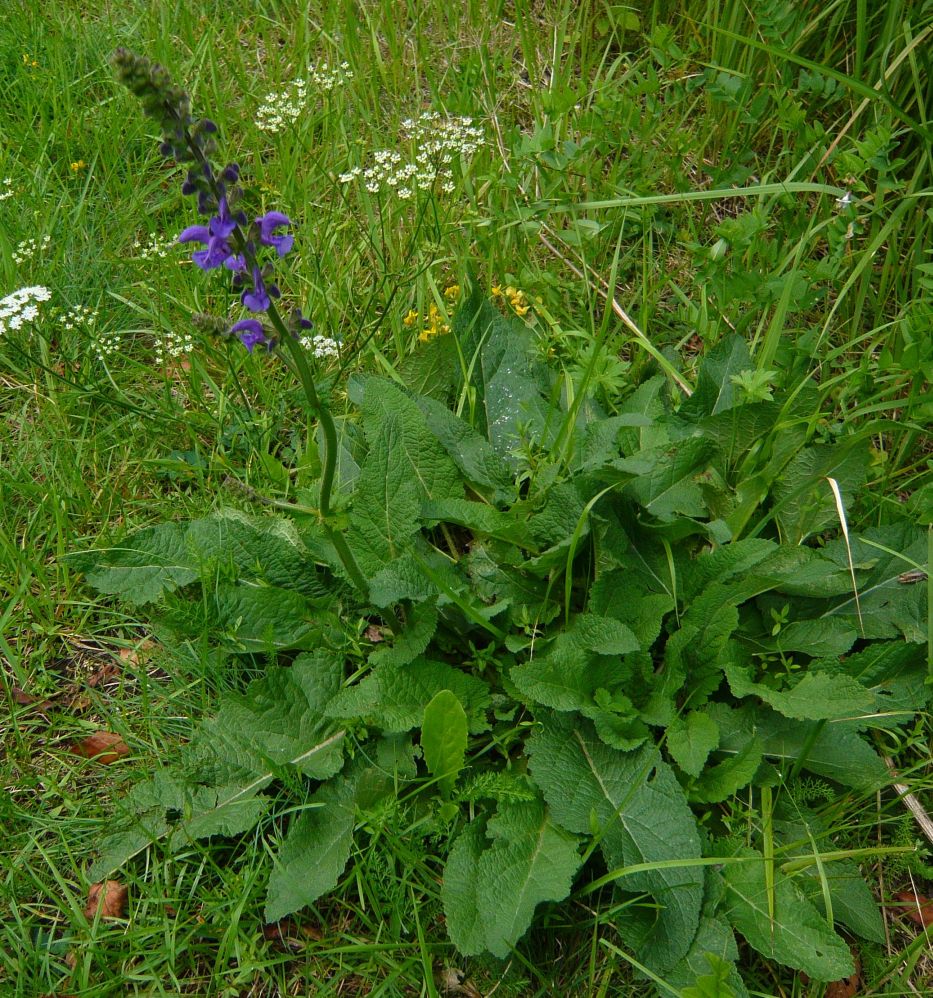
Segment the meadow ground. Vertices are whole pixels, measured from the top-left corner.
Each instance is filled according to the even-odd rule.
[[[320,473],[298,380],[272,356],[211,334],[194,313],[234,318],[227,282],[198,270],[174,239],[194,218],[177,170],[158,153],[158,129],[114,78],[109,56],[122,45],[164,64],[218,126],[226,158],[240,163],[247,198],[294,221],[286,285],[314,319],[320,374],[342,412],[347,374],[378,373],[419,389],[418,347],[444,339],[471,282],[526,329],[570,399],[582,384],[606,413],[616,413],[638,384],[657,374],[680,399],[695,387],[702,358],[735,333],[748,343],[750,361],[728,383],[752,405],[793,397],[804,409],[806,446],[852,445],[863,456],[839,472],[850,531],[902,522],[929,529],[933,507],[933,205],[932,6],[918,2],[665,3],[339,0],[27,2],[11,0],[0,13],[0,295],[39,285],[52,292],[36,319],[0,332],[0,653],[3,659],[0,992],[5,995],[535,995],[736,994],[656,985],[639,974],[614,934],[612,898],[576,893],[504,959],[459,956],[445,934],[435,866],[398,823],[353,856],[336,892],[305,913],[269,926],[263,916],[268,828],[141,853],[118,874],[128,891],[109,911],[89,902],[88,869],[129,788],[176,758],[220,696],[245,682],[228,658],[156,639],[145,609],[95,592],[64,556],[116,542],[137,528],[233,507],[256,515],[293,500]],[[930,843],[899,791],[842,794],[816,780],[810,787],[836,849],[915,846],[918,852],[871,856],[861,868],[884,912],[884,938],[861,944],[856,991],[814,983],[742,943],[738,963],[752,995],[914,995],[933,987],[929,907]],[[928,713],[919,708],[909,723],[872,731],[869,738],[922,810],[933,786]],[[752,450],[733,468],[739,497],[759,489],[765,469]],[[780,510],[753,523],[761,535],[802,542]],[[926,560],[902,567],[902,586],[929,594]],[[549,475],[551,453],[522,455],[528,480]],[[840,533],[836,513],[813,534],[829,542]],[[419,187],[429,146],[440,173]],[[733,814],[753,803],[735,793]]]

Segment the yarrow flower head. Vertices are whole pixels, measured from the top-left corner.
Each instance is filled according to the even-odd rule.
[[[52,297],[49,289],[43,286],[27,286],[10,293],[0,300],[0,335],[10,331],[18,330],[28,323],[35,321],[39,314],[39,303],[47,301]]]
[[[298,119],[308,104],[309,98],[309,88],[314,88],[321,94],[328,94],[338,86],[353,78],[349,63],[343,62],[338,66],[330,67],[326,61],[316,66],[310,65],[307,71],[307,77],[299,77],[292,81],[284,90],[267,94],[256,113],[256,124],[259,129],[271,133],[276,133],[283,130]]]

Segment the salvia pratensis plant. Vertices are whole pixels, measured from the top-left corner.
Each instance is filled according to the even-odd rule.
[[[198,214],[210,216],[209,223],[189,226],[177,237],[180,243],[201,243],[205,248],[193,252],[192,261],[204,271],[222,267],[232,272],[232,284],[245,308],[255,314],[264,314],[272,331],[259,318],[245,318],[233,324],[225,335],[235,335],[250,352],[259,345],[269,350],[284,345],[291,355],[311,410],[319,420],[324,438],[319,506],[324,526],[353,584],[365,592],[366,585],[352,552],[339,531],[330,526],[332,493],[337,453],[337,434],[333,417],[319,394],[299,337],[314,325],[296,306],[285,321],[274,303],[282,295],[274,279],[274,264],[260,260],[265,247],[274,250],[276,260],[285,256],[294,247],[294,236],[283,231],[293,224],[283,212],[271,210],[251,221],[239,206],[243,193],[238,184],[241,169],[235,161],[218,168],[213,159],[218,149],[216,123],[208,118],[195,118],[187,92],[173,82],[166,68],[121,46],[111,57],[118,80],[141,100],[144,113],[158,123],[162,131],[161,154],[179,163],[190,164],[182,188],[183,195],[196,196]]]
[[[340,887],[348,865],[403,838],[425,881],[420,900],[462,955],[509,957],[544,906],[573,897],[619,940],[618,952],[670,993],[745,998],[736,932],[765,959],[827,982],[851,975],[856,967],[839,927],[875,945],[885,938],[878,906],[855,861],[912,847],[834,848],[831,813],[809,801],[804,780],[824,780],[835,796],[871,802],[891,779],[872,738],[893,735],[929,704],[929,537],[905,516],[838,538],[839,507],[851,507],[869,471],[861,438],[816,443],[808,384],[794,391],[754,380],[748,341],[733,334],[705,354],[689,401],[672,400],[663,376],[646,377],[608,416],[592,392],[570,399],[518,320],[504,316],[472,286],[443,337],[435,337],[410,359],[429,362],[410,390],[377,375],[351,377],[347,392],[356,423],[344,436],[349,473],[338,482],[348,512],[332,513],[337,433],[297,337],[308,322],[300,310],[283,319],[274,267],[293,247],[290,218],[279,211],[248,217],[235,163],[217,167],[217,129],[191,113],[188,98],[158,65],[121,50],[114,65],[163,130],[162,151],[187,167],[184,188],[207,220],[180,233],[200,269],[227,272],[249,316],[222,331],[246,345],[291,356],[324,436],[318,525],[288,506],[261,518],[228,509],[189,523],[168,522],[136,532],[113,549],[76,553],[69,560],[99,590],[155,609],[159,639],[179,649],[202,643],[220,656],[275,656],[244,690],[224,695],[214,716],[198,724],[183,757],[132,790],[122,806],[129,819],[104,840],[90,877],[101,879],[159,839],[167,850],[265,825],[273,860],[263,917],[277,922]],[[358,617],[340,613],[337,573],[356,583]]]

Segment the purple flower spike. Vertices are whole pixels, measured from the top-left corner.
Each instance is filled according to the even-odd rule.
[[[260,232],[260,242],[265,245],[274,247],[279,257],[286,255],[293,246],[295,238],[291,235],[275,235],[274,230],[281,227],[290,226],[292,221],[281,212],[271,211],[255,220]]]
[[[218,207],[218,214],[212,218],[207,226],[200,225],[187,227],[178,238],[179,243],[196,242],[206,244],[206,249],[194,252],[192,258],[195,264],[205,271],[221,266],[233,255],[233,250],[226,240],[236,228],[236,222],[230,214],[226,198],[221,198]]]
[[[243,344],[251,353],[257,344],[267,344],[269,340],[260,321],[253,319],[246,319],[238,322],[231,327],[231,334],[236,333]]]
[[[244,291],[241,297],[242,304],[252,312],[266,312],[270,305],[270,298],[266,289],[259,267],[253,267],[253,279],[254,285],[253,289]]]

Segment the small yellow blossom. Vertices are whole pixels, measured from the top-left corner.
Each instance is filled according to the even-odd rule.
[[[23,53],[22,56],[23,65],[30,68],[38,68],[39,65],[38,62],[27,53]]]
[[[407,327],[411,327],[418,321],[419,313],[412,308],[406,315],[403,320],[403,324]]]
[[[80,160],[75,161],[70,164],[70,168],[72,172],[76,173],[83,169],[87,166],[86,162],[82,159],[78,159]]]
[[[461,289],[459,284],[454,283],[445,289],[444,296],[448,301],[455,301],[460,295]]]
[[[531,307],[528,305],[521,306],[516,304],[512,302],[513,308],[517,315],[521,317],[525,316]]]
[[[501,297],[503,293],[500,285],[494,285],[491,289],[491,294],[493,298]]]

